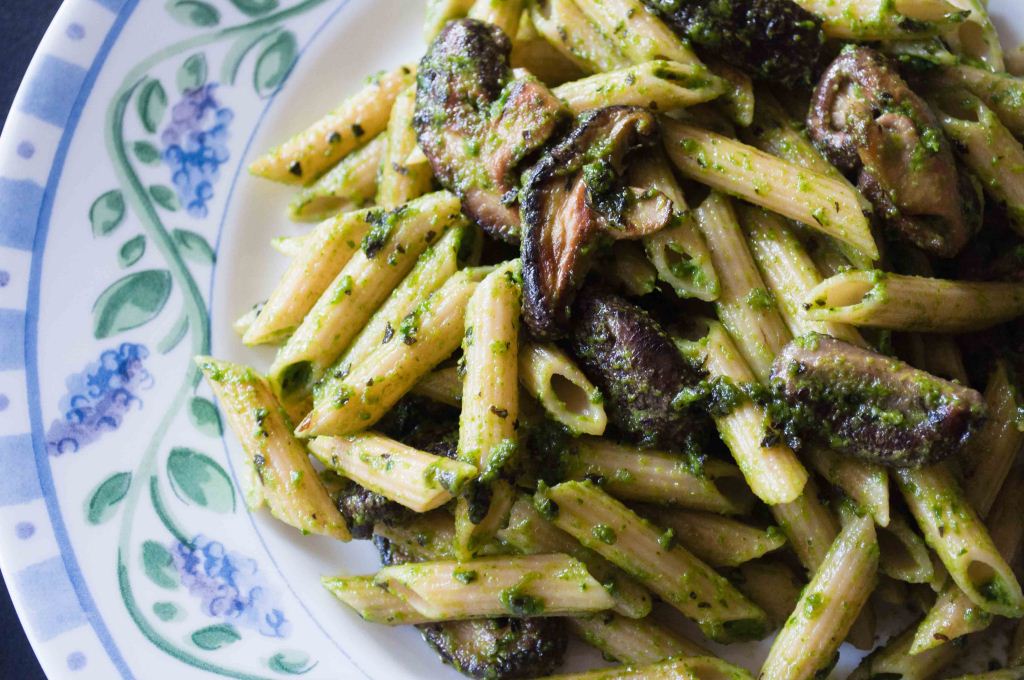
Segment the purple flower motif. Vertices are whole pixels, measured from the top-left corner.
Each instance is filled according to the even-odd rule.
[[[256,630],[264,636],[283,638],[290,636],[291,625],[277,604],[274,594],[259,571],[255,561],[237,552],[227,551],[223,544],[198,534],[189,545],[179,542],[171,546],[171,552],[182,583],[192,595],[200,597],[202,610],[209,616]]]
[[[50,454],[56,456],[76,451],[100,438],[104,432],[115,430],[120,426],[126,413],[133,407],[141,408],[142,402],[135,394],[141,389],[150,389],[154,380],[142,363],[149,353],[144,345],[125,343],[116,348],[104,351],[97,362],[92,362],[82,372],[69,375],[66,380],[67,392],[59,404],[65,416],[52,422],[46,434],[47,449]]]
[[[220,106],[214,95],[217,84],[211,83],[186,92],[180,101],[172,107],[171,121],[161,134],[164,162],[171,170],[171,179],[180,201],[192,217],[203,218],[208,214],[207,202],[213,197],[213,187],[219,176],[219,167],[230,158],[227,146],[228,128],[233,118],[232,110]]]

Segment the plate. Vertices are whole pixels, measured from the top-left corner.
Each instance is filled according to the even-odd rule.
[[[377,680],[462,677],[440,663],[414,630],[366,625],[320,587],[320,575],[369,573],[378,567],[372,547],[302,536],[262,514],[248,515],[235,486],[237,443],[225,434],[210,393],[189,370],[192,355],[204,352],[265,367],[268,355],[242,348],[230,323],[272,284],[286,263],[269,248],[270,237],[300,232],[283,215],[290,191],[249,177],[243,167],[259,153],[334,106],[369,74],[422,55],[422,4],[408,0],[66,0],[48,32],[22,86],[0,143],[0,564],[25,628],[49,678],[369,678]],[[1015,0],[991,0],[1010,45],[1024,34],[1024,21],[1009,13]],[[763,644],[715,651],[753,667],[768,648]],[[573,667],[599,665],[596,655],[574,648]],[[199,131],[201,150],[182,152],[181,139]],[[844,653],[841,669],[855,665],[857,654]]]

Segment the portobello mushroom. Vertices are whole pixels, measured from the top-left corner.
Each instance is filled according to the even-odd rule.
[[[376,492],[369,490],[354,482],[348,482],[334,497],[338,508],[345,520],[353,539],[368,539],[372,537],[374,524],[381,522],[390,526],[397,525],[407,521],[415,515],[413,511]]]
[[[610,420],[622,434],[643,446],[653,446],[688,452],[704,443],[698,438],[711,427],[705,416],[696,411],[673,404],[673,399],[684,389],[696,386],[703,376],[684,359],[668,335],[646,311],[617,295],[588,287],[582,291],[574,306],[572,331],[568,340],[569,350],[587,376],[601,389]]]
[[[790,0],[644,0],[645,5],[658,13],[679,37],[750,73],[757,79],[786,87],[812,84],[817,67],[822,61],[826,39],[820,18]]]
[[[419,67],[417,78],[416,107],[413,121],[419,144],[441,184],[461,197],[464,212],[493,236],[514,243],[518,241],[519,215],[517,208],[518,165],[544,145],[568,114],[562,102],[534,77],[514,78],[509,63],[512,42],[497,26],[470,19],[463,19],[448,23],[430,46]]]
[[[524,299],[523,311],[526,323],[534,337],[547,340],[557,339],[566,335],[572,301],[590,268],[595,250],[615,239],[636,239],[664,227],[672,217],[671,202],[660,192],[653,190],[644,191],[626,186],[623,177],[634,155],[650,151],[658,141],[659,128],[655,117],[646,109],[628,106],[613,106],[584,113],[567,136],[551,148],[528,173],[522,192],[522,244]]]
[[[568,643],[567,628],[556,618],[500,618],[431,623],[416,625],[424,639],[444,661],[468,677],[492,680],[541,677],[549,675],[562,663]],[[405,549],[380,535],[373,538],[384,566],[419,561],[426,556],[412,555]]]
[[[805,438],[828,446],[841,453],[892,467],[917,467],[939,462],[960,450],[984,415],[984,400],[977,391],[918,370],[899,360],[869,351],[825,335],[812,333],[789,342],[773,363],[772,386],[777,401],[772,407],[773,419],[791,446],[799,449]]]
[[[809,133],[820,150],[833,164],[853,176],[889,232],[938,257],[954,257],[980,227],[982,199],[967,174],[958,168],[949,145],[933,112],[911,89],[884,55],[865,46],[846,48],[826,70],[815,89],[808,117]]]

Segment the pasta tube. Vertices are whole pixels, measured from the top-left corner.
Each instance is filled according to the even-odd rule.
[[[606,35],[586,17],[575,0],[547,0],[549,1],[531,3],[531,18],[535,27],[551,45],[586,73],[597,73],[611,71],[627,67],[632,63]]]
[[[822,18],[824,22],[823,29],[829,38],[865,41],[880,40],[898,40],[927,35],[933,35],[963,20],[967,13],[958,11],[958,7],[944,0],[796,0],[797,4]]]
[[[710,101],[722,95],[725,90],[725,83],[701,64],[685,64],[659,59],[565,83],[553,89],[553,93],[565,102],[575,114],[591,109],[615,105],[643,106],[659,111],[670,111]]]
[[[416,85],[411,85],[401,92],[397,97],[392,108],[386,131],[383,136],[386,141],[386,148],[380,161],[376,201],[377,206],[389,209],[393,209],[430,191],[433,177],[432,168],[425,159],[421,162],[411,163],[407,160],[413,152],[418,149],[416,133],[413,127],[413,116],[415,111]]]
[[[889,476],[885,468],[846,457],[819,447],[808,446],[802,453],[811,466],[830,483],[842,490],[845,494],[866,512],[872,516],[878,526],[885,527],[889,525],[891,514],[890,507]]]
[[[673,531],[678,542],[697,557],[714,567],[735,567],[780,548],[785,544],[786,540],[782,532],[776,528],[761,529],[738,521],[734,519],[711,513],[679,510],[652,509],[647,515],[659,525]]]
[[[651,610],[651,598],[646,589],[595,552],[584,547],[575,539],[556,527],[536,510],[531,499],[524,496],[515,501],[510,511],[508,524],[497,533],[502,544],[523,555],[551,553],[563,553],[579,559],[612,596],[615,601],[614,610],[625,617],[637,619],[647,616]]]
[[[627,500],[671,504],[691,509],[728,514],[742,514],[752,507],[752,500],[736,467],[717,461],[707,461],[702,470],[694,470],[688,460],[678,455],[646,449],[638,449],[591,437],[582,437],[576,441],[571,455],[567,456],[565,463],[566,478],[579,481],[596,477],[603,479],[603,488],[613,496]]]
[[[457,197],[447,192],[440,192],[423,197],[390,212],[376,211],[369,217],[375,223],[363,240],[362,245],[324,291],[300,325],[277,354],[268,374],[272,386],[286,408],[307,401],[310,387],[326,375],[328,369],[342,354],[356,335],[415,264],[420,255],[449,228],[465,224]]]
[[[740,591],[767,612],[773,629],[780,629],[795,608],[804,584],[792,568],[781,562],[758,560],[741,565],[737,574],[732,577],[733,582]]]
[[[422,562],[386,567],[376,573],[373,584],[401,598],[429,620],[442,621],[501,616],[529,617],[540,616],[556,616],[600,611],[611,608],[614,603],[611,597],[589,573],[581,562],[567,555],[553,554],[526,556],[505,556],[478,559],[466,562],[450,561]]]
[[[247,456],[244,463],[247,504],[252,510],[266,503],[274,517],[306,533],[315,533],[346,541],[351,538],[343,518],[322,484],[308,457],[304,446],[291,433],[291,425],[286,414],[276,401],[265,381],[250,368],[200,355],[196,362],[216,395],[230,427],[239,439]]]
[[[999,552],[988,532],[959,488],[951,473],[942,465],[925,468],[896,470],[896,477],[902,492],[929,546],[936,552],[957,585],[977,606],[991,613],[1014,617],[1024,615],[1024,594],[1011,569]]]
[[[465,17],[474,3],[474,0],[427,0],[426,7],[426,19],[424,25],[424,38],[426,43],[430,44],[445,25],[452,20]]]
[[[323,577],[321,581],[325,588],[342,602],[354,610],[365,620],[372,623],[388,625],[410,625],[430,622],[430,618],[422,614],[400,597],[393,594],[375,584],[373,576],[344,577]]]
[[[827,279],[806,294],[803,301],[804,314],[811,320],[845,323],[860,326],[935,333],[961,333],[990,327],[1024,314],[1024,284],[1014,283],[954,281],[894,274],[875,270],[846,272]]]
[[[670,158],[685,176],[802,223],[825,234],[851,245],[872,259],[878,259],[878,251],[856,192],[851,190],[848,184],[780,159],[737,141],[709,131],[662,118],[663,139]]]
[[[326,219],[333,215],[357,209],[373,202],[378,189],[378,174],[387,144],[386,135],[379,135],[365,146],[349,154],[332,169],[294,197],[288,207],[290,217],[297,221],[316,221]]]
[[[1018,622],[1010,647],[1008,658],[1008,663],[1014,666],[1024,666],[1024,620]]]
[[[776,352],[789,341],[789,333],[777,310],[776,302],[762,279],[741,231],[730,199],[713,190],[695,212],[697,221],[707,241],[715,271],[719,273],[721,291],[715,303],[717,315],[731,336],[743,339],[737,346],[747,365],[758,381],[767,384]]]
[[[901,512],[893,515],[888,525],[877,530],[877,535],[880,553],[879,564],[880,573],[906,583],[928,584],[934,580],[934,568],[931,556],[924,541],[914,530],[908,521],[903,516]]]
[[[1024,79],[1001,73],[993,73],[991,70],[964,65],[941,67],[926,77],[926,85],[932,91],[947,91],[954,88],[963,88],[980,98],[988,108],[994,111],[1004,125],[1019,138],[1024,136],[1024,108],[1019,103],[1024,100]]]
[[[802,594],[794,611],[774,641],[758,677],[768,680],[797,680],[814,677],[821,670],[827,668],[873,589],[877,574],[878,553],[874,524],[869,517],[854,519],[844,529],[829,550],[822,565]]]
[[[982,62],[995,72],[1004,71],[1005,67],[1003,50],[996,30],[988,13],[986,0],[950,0],[956,7],[970,13],[964,21],[952,27],[943,33],[944,40],[954,52],[968,59]]]
[[[364,487],[417,512],[427,512],[446,503],[477,475],[477,468],[473,465],[417,450],[375,433],[363,433],[341,437],[318,437],[309,441],[309,449],[324,466],[356,482]]]
[[[629,294],[637,297],[650,294],[656,289],[658,276],[657,271],[648,259],[642,247],[634,242],[621,240],[615,242],[612,246],[606,264],[607,268],[606,273],[608,277]]]
[[[649,523],[589,482],[565,482],[548,490],[547,496],[557,509],[553,522],[560,528],[631,575],[700,626],[705,635],[716,641],[759,639],[766,633],[767,621],[765,613],[744,597],[727,581],[683,548],[672,544],[671,536]]]
[[[519,380],[526,391],[537,399],[549,417],[565,426],[574,434],[602,435],[608,422],[601,393],[587,378],[569,356],[555,345],[525,342],[519,350]]]
[[[385,130],[392,105],[400,92],[411,85],[415,78],[415,66],[408,65],[378,74],[361,90],[328,114],[278,147],[268,152],[249,165],[250,172],[261,177],[289,184],[309,184],[318,178],[348,154],[363,146]]]
[[[778,504],[771,506],[772,515],[786,537],[790,546],[796,554],[800,562],[811,575],[815,574],[822,563],[839,530],[838,522],[831,512],[820,502],[817,487],[813,478],[809,478],[802,494],[792,502]]]
[[[370,230],[373,211],[366,210],[337,216],[321,222],[311,233],[303,237],[285,273],[243,336],[243,342],[247,345],[281,342],[293,333],[332,281],[359,250],[359,244]]]
[[[518,32],[513,43],[509,64],[515,69],[523,69],[550,86],[556,85],[581,78],[584,74],[579,67],[548,42],[533,23],[531,9],[523,9],[520,19]],[[536,3],[528,3],[531,7]]]
[[[412,388],[413,393],[420,395],[451,406],[460,407],[462,397],[462,380],[458,373],[457,367],[453,366],[439,369],[422,377]]]
[[[318,388],[314,396],[314,409],[298,426],[297,434],[304,436],[350,434],[371,426],[426,374],[452,354],[458,347],[462,337],[466,305],[483,272],[479,270],[463,270],[451,278],[411,315],[392,341],[379,347],[347,376],[339,377],[332,374]]]
[[[699,60],[693,52],[674,32],[647,9],[641,0],[577,0],[578,7],[602,33],[610,38],[622,53],[635,64],[658,59],[665,59],[683,64],[700,64]]]
[[[524,0],[475,0],[469,10],[468,17],[498,26],[508,37],[513,38],[517,35],[520,18],[524,4]]]
[[[601,614],[590,617],[577,617],[568,619],[569,629],[586,642],[601,651],[603,656],[624,664],[639,665],[651,664],[671,658],[701,656],[709,654],[705,649],[647,618],[643,619],[632,619],[612,614]]]
[[[891,639],[887,643],[865,658],[853,673],[849,676],[849,680],[869,680],[885,676],[899,677],[903,680],[930,680],[940,670],[958,658],[962,652],[957,644],[943,645],[918,654],[911,654],[910,650],[913,642],[916,624],[912,624],[908,629]]]
[[[782,444],[762,446],[766,433],[766,414],[762,407],[738,395],[738,403],[726,413],[713,416],[721,436],[755,495],[769,505],[792,502],[799,497],[808,479],[807,472],[790,448]],[[735,386],[756,382],[756,378],[723,327],[716,322],[707,322],[708,333],[701,341],[684,346],[686,353],[701,361],[711,378],[727,382]]]

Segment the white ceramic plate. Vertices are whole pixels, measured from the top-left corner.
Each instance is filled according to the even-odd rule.
[[[299,231],[283,217],[289,191],[249,178],[242,168],[257,154],[330,108],[371,72],[420,57],[422,4],[414,0],[66,0],[40,47],[0,139],[0,563],[16,607],[50,678],[279,677],[398,679],[460,677],[441,664],[413,630],[370,626],[337,603],[319,584],[321,574],[368,573],[378,566],[372,547],[301,536],[264,516],[248,516],[234,487],[235,441],[225,438],[208,390],[187,380],[191,356],[201,351],[266,366],[268,356],[241,348],[230,322],[271,286],[285,262],[268,247],[270,237]],[[1009,12],[1019,0],[991,0],[1001,24],[1024,33],[1024,21]],[[755,667],[767,648],[755,645],[722,650],[723,656]],[[594,654],[573,650],[575,668],[599,664]],[[845,654],[840,669],[850,668],[857,655]]]

